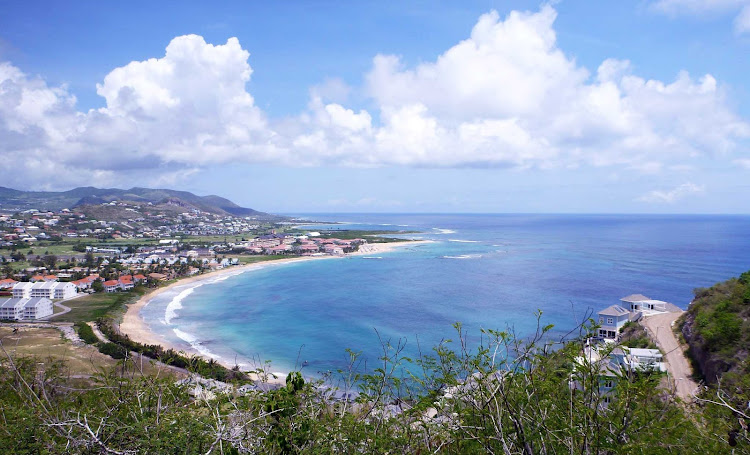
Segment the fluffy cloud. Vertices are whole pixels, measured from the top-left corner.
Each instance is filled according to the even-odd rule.
[[[53,176],[59,185],[68,184],[67,180],[91,182],[97,184],[112,182],[113,176],[119,175],[129,179],[143,170],[149,170],[148,178],[169,183],[171,176],[190,176],[197,166],[242,159],[248,156],[273,161],[277,150],[273,143],[273,134],[262,111],[255,106],[253,98],[244,88],[252,72],[248,62],[249,53],[242,49],[237,39],[229,39],[226,44],[215,46],[206,43],[201,36],[189,35],[175,38],[167,47],[164,57],[131,63],[111,71],[97,87],[97,93],[106,100],[106,107],[84,113],[75,110],[75,97],[64,87],[49,87],[42,79],[29,77],[8,62],[0,65],[0,155],[19,164],[3,178],[5,182],[23,187],[22,181],[31,178],[40,182]],[[69,178],[63,182],[58,179],[65,173]]]
[[[162,57],[133,62],[111,71],[96,88],[107,104],[103,108],[86,112],[76,111],[75,98],[65,87],[52,87],[7,63],[0,64],[0,156],[20,164],[0,172],[7,185],[25,187],[52,179],[59,186],[85,182],[95,184],[131,183],[135,175],[158,183],[187,178],[202,167],[224,162],[259,162],[286,165],[465,167],[563,168],[586,166],[622,166],[638,172],[656,173],[699,157],[733,155],[739,143],[750,135],[750,128],[727,104],[722,86],[709,74],[696,78],[681,72],[670,82],[640,78],[628,61],[609,59],[591,73],[558,48],[554,26],[557,12],[549,5],[536,12],[513,12],[503,19],[495,11],[481,16],[468,38],[443,52],[436,60],[409,67],[394,55],[376,55],[364,88],[374,108],[356,110],[345,105],[350,88],[334,78],[313,89],[306,111],[283,119],[268,119],[245,88],[253,72],[248,62],[249,54],[234,37],[222,45],[211,45],[195,34],[174,38]]]
[[[695,79],[682,72],[671,82],[645,79],[634,74],[630,62],[612,59],[604,61],[593,76],[557,47],[553,25],[557,14],[552,7],[546,6],[536,13],[513,12],[503,20],[494,12],[481,16],[470,37],[446,51],[435,60],[407,69],[396,56],[377,56],[367,77],[369,93],[379,105],[381,125],[373,149],[379,151],[379,159],[385,162],[451,166],[471,165],[532,166],[624,165],[636,169],[648,162],[653,169],[661,161],[673,162],[701,155],[732,152],[738,141],[750,135],[750,127],[727,106],[723,91],[711,74]]]
[[[690,195],[703,193],[706,188],[702,185],[697,185],[689,182],[680,185],[670,190],[654,190],[640,197],[639,200],[644,202],[655,203],[664,203],[671,204]]]

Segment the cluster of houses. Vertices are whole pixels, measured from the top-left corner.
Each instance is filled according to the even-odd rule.
[[[221,215],[190,208],[178,213],[160,208],[151,203],[139,204],[121,201],[99,204],[105,210],[114,210],[120,213],[128,213],[129,219],[119,216],[117,221],[98,220],[86,215],[82,209],[53,211],[41,211],[34,209],[28,209],[16,214],[0,215],[0,233],[6,243],[17,241],[28,243],[57,237],[78,238],[99,238],[103,237],[126,238],[157,238],[168,237],[178,233],[192,235],[232,235],[254,231],[260,227],[257,220],[226,215]]]
[[[670,303],[658,300],[651,299],[641,294],[633,294],[620,299],[621,304],[612,305],[598,312],[598,338],[605,340],[617,340],[621,329],[627,322],[639,320],[642,316],[667,312],[682,312],[680,308]]]
[[[602,407],[607,407],[612,400],[618,379],[624,374],[636,372],[665,372],[666,368],[662,353],[657,349],[633,348],[618,344],[622,329],[629,321],[637,321],[643,317],[666,312],[682,312],[680,308],[670,303],[649,298],[641,294],[633,294],[620,299],[620,304],[612,305],[598,312],[598,330],[596,339],[586,345],[581,356],[576,359],[579,365],[593,369],[598,376],[598,384]],[[581,381],[573,375],[570,382],[571,390],[579,390],[583,388]]]
[[[118,279],[108,280],[103,282],[104,292],[110,293],[120,291],[127,291],[131,289],[136,285],[146,280],[146,276],[140,274],[135,275],[121,275]]]
[[[311,232],[306,235],[272,234],[263,235],[248,241],[230,244],[231,248],[244,250],[249,253],[273,255],[282,254],[296,254],[305,256],[326,254],[331,255],[339,255],[356,250],[361,245],[367,243],[365,239],[354,239],[322,238],[318,232]]]

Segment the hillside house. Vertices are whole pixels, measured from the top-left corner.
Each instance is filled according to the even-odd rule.
[[[615,339],[623,326],[628,322],[638,320],[640,317],[641,313],[632,312],[625,308],[619,305],[613,305],[598,312],[598,322],[600,326],[598,331],[599,337],[607,339]]]
[[[659,300],[651,299],[641,294],[634,294],[620,299],[624,307],[628,308],[633,312],[641,312],[645,314],[653,313],[681,311],[680,309],[671,303]]]

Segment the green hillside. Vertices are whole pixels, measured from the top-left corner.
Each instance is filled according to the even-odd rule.
[[[227,214],[237,216],[265,216],[268,214],[249,208],[242,207],[225,198],[213,195],[205,196],[198,196],[190,192],[165,189],[153,189],[136,187],[126,190],[111,188],[102,189],[93,187],[81,187],[61,192],[21,191],[0,186],[0,210],[25,210],[29,209],[50,210],[72,209],[82,205],[93,205],[115,201],[126,201],[157,204],[170,200],[176,200],[189,207],[212,213]]]

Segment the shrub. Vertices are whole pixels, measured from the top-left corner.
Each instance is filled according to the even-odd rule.
[[[127,350],[123,347],[114,343],[109,342],[99,345],[99,351],[104,354],[116,359],[124,359],[127,355]]]
[[[76,330],[79,336],[85,343],[90,344],[97,344],[99,341],[94,333],[92,328],[88,324],[81,322],[75,324]]]

